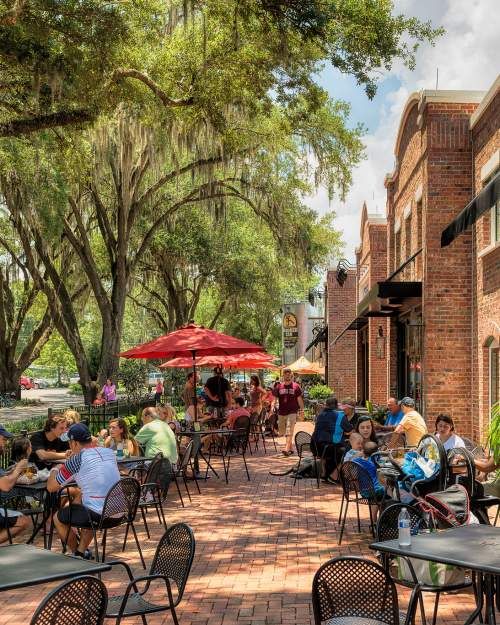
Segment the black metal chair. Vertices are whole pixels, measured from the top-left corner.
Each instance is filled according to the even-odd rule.
[[[479,520],[481,524],[491,525],[488,509],[495,506],[497,507],[497,511],[494,525],[496,525],[500,510],[500,498],[492,495],[485,494],[481,483],[476,480],[476,470],[474,460],[475,457],[473,452],[464,448],[455,448],[448,451],[448,461],[450,466],[449,477],[449,483],[459,483],[465,488],[469,496],[471,511]],[[460,465],[464,470],[464,474],[453,474],[453,463],[455,459],[459,459]]]
[[[315,448],[312,442],[312,436],[307,432],[299,431],[295,434],[294,441],[298,458],[298,466],[299,468],[303,458],[308,457],[313,459],[314,467],[314,471],[318,489],[320,486],[320,476],[318,468],[318,457],[316,453]],[[294,487],[297,480],[297,471],[294,476]]]
[[[182,599],[185,587],[193,561],[195,550],[195,539],[191,528],[182,522],[168,528],[159,543],[148,575],[134,578],[131,570],[128,564],[122,561],[109,562],[112,566],[120,565],[125,568],[129,578],[129,582],[123,595],[110,597],[105,618],[116,618],[116,625],[120,623],[122,619],[135,616],[141,616],[144,624],[147,624],[146,615],[163,611],[170,610],[175,625],[179,625],[175,609]],[[151,584],[155,581],[163,582],[165,586],[167,603],[160,604],[150,602],[146,597]],[[145,588],[139,592],[138,583],[145,582]],[[159,599],[159,590],[155,588],[154,597]],[[175,586],[175,599],[172,590],[172,581]]]
[[[221,457],[223,464],[226,484],[228,479],[231,458],[239,456],[242,457],[248,481],[250,481],[250,477],[245,455],[248,448],[250,432],[250,418],[246,416],[240,416],[235,421],[231,433],[227,435],[222,435],[220,439],[210,445],[206,473],[207,476],[210,463],[211,457]]]
[[[150,534],[146,515],[150,507],[155,509],[157,514],[159,523],[166,528],[167,526],[164,514],[163,503],[166,497],[172,476],[173,470],[170,461],[166,458],[164,458],[161,452],[154,457],[149,466],[145,477],[145,481],[141,486],[141,495],[138,504],[146,530],[148,538],[150,538]]]
[[[255,414],[251,416],[251,441],[254,445],[254,451],[258,452],[259,446],[259,440],[262,439],[262,441],[264,452],[267,456],[267,450],[265,432],[265,428],[267,412],[267,408],[263,408],[259,414]],[[271,431],[272,441],[277,452],[277,448],[274,436]],[[248,447],[251,453],[251,443]]]
[[[416,592],[412,594],[407,615],[400,614],[396,586],[391,578],[378,563],[358,557],[336,557],[321,566],[314,576],[312,588],[312,602],[315,625],[324,625],[328,623],[333,625],[399,625],[404,621],[407,625],[412,621]]]
[[[362,467],[354,462],[349,461],[342,464],[340,471],[340,478],[343,492],[339,516],[340,532],[338,544],[341,544],[346,522],[348,506],[351,501],[356,504],[358,532],[361,532],[361,528],[359,512],[359,504],[368,505],[370,517],[370,529],[373,536],[375,535],[373,514],[371,505],[376,505],[380,512],[382,505],[383,498],[377,496],[369,473]]]
[[[392,540],[397,540],[399,531],[398,528],[398,518],[402,509],[406,508],[410,516],[410,526],[411,530],[416,531],[423,529],[428,529],[428,525],[421,510],[417,507],[400,503],[395,503],[385,508],[381,514],[377,524],[376,533],[376,538],[377,542]],[[436,621],[440,595],[444,592],[452,592],[470,587],[473,583],[471,579],[464,583],[434,586],[420,583],[414,571],[410,558],[404,558],[413,577],[413,581],[392,578],[396,584],[409,588],[414,588],[418,583],[421,592],[435,593],[435,597],[432,625],[435,625]],[[423,599],[419,598],[420,607],[422,622],[425,625],[426,621]],[[384,555],[383,559],[385,567],[389,573],[390,558]]]
[[[31,620],[31,625],[101,625],[104,621],[108,599],[106,587],[100,579],[92,576],[81,576],[65,582],[50,592],[38,607]]]
[[[196,435],[188,444],[178,464],[177,469],[172,469],[172,479],[174,480],[180,499],[182,507],[185,507],[179,484],[178,478],[182,478],[186,492],[190,503],[192,500],[187,482],[187,468],[191,466],[193,478],[198,491],[201,495],[201,492],[193,465],[194,460],[200,448],[201,444],[200,437]]]
[[[117,482],[109,491],[104,501],[103,510],[98,523],[92,521],[90,514],[87,524],[77,526],[81,529],[92,529],[93,535],[96,561],[99,561],[99,553],[97,537],[97,532],[102,532],[102,563],[105,559],[107,533],[109,529],[126,524],[126,529],[122,551],[125,549],[129,528],[132,530],[143,568],[146,568],[142,552],[134,524],[135,519],[141,494],[141,486],[135,478],[127,477]],[[68,533],[63,544],[64,551],[72,526],[70,514]]]
[[[448,477],[448,465],[447,454],[439,438],[431,434],[426,434],[421,438],[417,447],[417,453],[427,459],[431,458],[431,454],[437,463],[439,463],[439,468],[431,477],[414,481],[410,486],[410,491],[416,498],[421,497],[433,492],[445,490]]]

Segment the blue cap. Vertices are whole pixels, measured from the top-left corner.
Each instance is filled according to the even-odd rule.
[[[69,440],[83,443],[90,442],[92,439],[91,433],[86,425],[82,423],[76,423],[71,425],[67,432]]]
[[[0,425],[0,436],[4,437],[5,438],[11,438],[15,435],[5,429],[3,425]]]

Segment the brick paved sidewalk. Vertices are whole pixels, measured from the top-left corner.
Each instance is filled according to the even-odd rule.
[[[292,478],[270,476],[269,471],[285,470],[293,461],[270,453],[249,458],[251,481],[247,481],[238,458],[231,469],[229,486],[213,477],[201,485],[203,495],[193,495],[193,502],[182,509],[172,488],[166,513],[168,524],[184,520],[193,527],[197,545],[194,564],[178,614],[180,625],[310,625],[312,621],[310,598],[312,578],[321,563],[339,554],[351,554],[374,557],[369,549],[368,516],[366,506],[360,506],[364,521],[364,533],[358,535],[353,522],[349,523],[342,546],[337,548],[338,515],[341,497],[339,487],[322,484],[318,491],[314,480],[300,480],[294,488]],[[1,593],[0,625],[27,625],[37,605],[54,584]],[[438,623],[450,625],[463,623],[473,608],[473,598],[469,591],[441,598]],[[147,565],[151,563],[157,541],[162,532],[152,511],[149,516],[152,539],[148,541],[140,523],[137,523]],[[109,558],[121,557],[122,529],[109,533]],[[115,594],[124,578],[114,571],[104,576],[111,594]],[[124,556],[138,575],[143,571],[130,541]],[[147,618],[150,625],[173,622],[169,614],[162,613]],[[401,609],[406,609],[408,594],[400,591]],[[429,623],[432,615],[432,598],[428,597],[426,603]],[[141,623],[140,619],[127,619],[123,623]]]

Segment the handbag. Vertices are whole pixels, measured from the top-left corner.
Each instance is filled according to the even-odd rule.
[[[469,496],[465,488],[459,484],[454,484],[445,490],[428,494],[418,502],[421,509],[429,515],[435,528],[444,529],[469,524],[470,520],[470,501]]]
[[[393,561],[392,572],[393,577],[400,580],[415,583],[415,577],[420,585],[437,586],[452,585],[465,583],[466,577],[464,568],[432,561],[423,560],[415,558],[398,557]]]

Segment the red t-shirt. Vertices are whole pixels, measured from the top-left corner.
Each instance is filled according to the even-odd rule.
[[[273,390],[273,395],[279,398],[279,404],[278,413],[281,415],[285,415],[297,413],[299,409],[298,397],[302,396],[302,391],[298,383],[292,382],[289,384],[281,383],[277,384]]]

